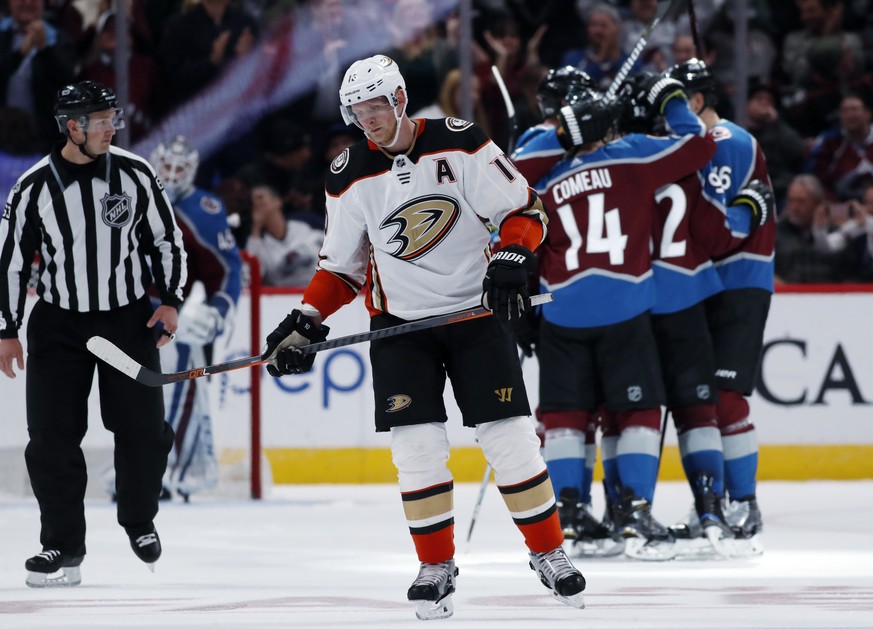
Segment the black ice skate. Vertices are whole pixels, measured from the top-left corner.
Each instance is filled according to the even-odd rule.
[[[629,557],[642,560],[657,561],[663,561],[672,559],[676,556],[675,541],[670,531],[663,525],[655,519],[651,512],[651,505],[648,500],[636,496],[631,488],[626,486],[621,488],[620,503],[616,505],[616,527],[619,533],[625,540],[625,554]]]
[[[551,551],[542,553],[530,552],[530,568],[536,572],[544,586],[549,589],[554,597],[561,602],[580,609],[584,609],[583,592],[586,586],[585,577],[572,565],[563,548],[559,547]]]
[[[25,565],[27,572],[26,585],[33,588],[54,587],[66,587],[79,585],[81,581],[80,566],[84,558],[83,554],[79,556],[67,554],[61,551],[49,549],[45,550],[26,560]]]
[[[623,550],[624,545],[623,540],[616,539],[609,525],[597,520],[591,510],[591,506],[580,501],[578,488],[566,487],[561,490],[556,504],[565,540],[564,548],[570,556],[593,556],[602,557],[620,554]]]
[[[729,541],[734,538],[734,534],[727,522],[722,509],[722,497],[715,493],[713,489],[713,478],[711,474],[702,472],[697,474],[693,480],[692,487],[695,500],[695,509],[703,536],[707,539],[717,554],[724,557],[731,557],[733,553]]]
[[[146,527],[137,529],[128,529],[127,533],[129,537],[131,547],[138,558],[145,562],[150,571],[154,572],[154,564],[161,557],[162,549],[159,537],[154,526],[150,524]]]
[[[407,594],[408,599],[415,604],[416,615],[419,619],[424,620],[448,618],[452,616],[454,610],[451,596],[455,590],[455,577],[459,574],[453,558],[445,562],[435,564],[421,563],[418,576],[410,587]]]

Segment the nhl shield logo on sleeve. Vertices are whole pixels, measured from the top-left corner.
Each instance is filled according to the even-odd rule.
[[[131,197],[125,193],[118,195],[111,195],[107,194],[101,199],[102,209],[102,220],[108,227],[119,228],[124,226],[132,221]]]

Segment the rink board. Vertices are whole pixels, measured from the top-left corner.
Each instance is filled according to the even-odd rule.
[[[840,479],[873,478],[873,333],[869,325],[869,313],[873,311],[873,293],[842,294],[776,294],[765,333],[765,349],[761,379],[750,404],[761,444],[761,479]],[[375,432],[368,344],[360,344],[319,353],[312,373],[279,379],[262,374],[262,444],[276,483],[341,482],[391,482],[396,474],[390,460],[387,435]],[[246,369],[211,377],[210,390],[217,446],[223,457],[239,458],[249,443],[250,372]],[[448,385],[446,393],[449,437],[454,447],[450,464],[459,481],[480,479],[485,465],[470,429],[463,428]],[[22,450],[27,438],[24,417],[24,382],[21,376],[17,380],[0,379],[2,450]],[[214,360],[221,361],[251,355],[249,302],[243,296],[232,332],[218,341]],[[361,299],[330,316],[331,337],[368,330],[368,318]],[[299,302],[299,293],[263,295],[261,304],[263,336]],[[675,431],[669,429],[661,477],[671,479],[682,478],[675,446]],[[94,448],[111,448],[111,437],[94,419],[84,446]],[[537,403],[537,361],[526,360],[524,368],[532,408]],[[97,417],[96,395],[92,395],[93,417]]]

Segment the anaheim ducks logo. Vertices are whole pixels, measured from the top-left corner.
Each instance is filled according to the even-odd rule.
[[[387,243],[397,243],[399,248],[390,255],[406,261],[416,260],[427,253],[443,241],[457,223],[460,215],[460,207],[455,199],[442,195],[429,195],[411,200],[393,212],[381,223],[380,228],[395,228],[396,232]]]
[[[349,149],[345,148],[333,161],[330,166],[330,170],[335,174],[341,172],[348,163]]]
[[[446,119],[446,125],[449,130],[456,131],[460,131],[466,129],[472,125],[472,123],[458,118],[450,117]]]
[[[412,400],[410,396],[402,394],[398,394],[388,397],[387,402],[388,406],[386,412],[389,413],[397,412],[412,405]]]

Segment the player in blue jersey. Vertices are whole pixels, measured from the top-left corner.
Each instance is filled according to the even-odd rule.
[[[225,208],[218,197],[193,185],[199,163],[199,152],[187,143],[184,137],[179,136],[167,143],[160,143],[149,157],[172,202],[188,256],[188,281],[183,291],[185,301],[180,311],[175,343],[160,353],[164,371],[174,372],[211,364],[214,340],[230,326],[241,289],[241,256],[228,223]],[[162,498],[169,499],[175,490],[187,501],[190,494],[214,488],[218,482],[218,463],[214,445],[206,381],[194,379],[181,381],[163,388],[166,419],[174,428],[176,437],[164,477]],[[109,469],[102,475],[108,491],[114,495],[114,476]]]
[[[654,190],[704,166],[714,153],[714,144],[688,106],[680,83],[655,76],[646,87],[646,106],[663,113],[677,136],[659,138],[634,134],[604,145],[616,114],[615,105],[589,89],[571,97],[561,112],[557,137],[570,152],[569,158],[559,161],[535,185],[550,215],[550,231],[540,258],[541,289],[555,293],[555,301],[543,308],[537,351],[540,367],[540,414],[546,429],[545,456],[554,485],[582,493],[584,437],[603,402],[609,422],[604,431],[614,447],[610,453],[604,439],[604,469],[609,497],[616,506],[616,528],[626,539],[625,554],[642,559],[670,559],[673,555],[672,536],[652,517],[651,508],[658,465],[663,384],[649,313],[654,303],[654,286],[649,243],[655,211]]]
[[[716,412],[717,396],[715,356],[703,301],[722,290],[721,280],[710,257],[712,237],[729,240],[734,237],[725,228],[729,222],[754,228],[760,225],[749,218],[758,210],[754,189],[745,190],[729,204],[715,189],[703,194],[704,181],[711,175],[708,164],[704,169],[659,189],[655,197],[658,209],[652,239],[654,260],[655,302],[652,311],[652,320],[664,377],[668,408],[676,427],[683,467],[695,497],[695,516],[699,522],[697,528],[720,555],[731,556],[733,533],[726,522],[721,503],[724,483],[724,459]],[[618,122],[622,132],[654,132],[660,121],[649,116],[641,103],[645,98],[644,85],[649,79],[643,73],[627,82],[620,95],[624,107]],[[696,546],[683,545],[685,549],[696,551]]]
[[[757,434],[750,418],[748,397],[753,391],[760,367],[764,328],[773,291],[775,224],[767,207],[772,191],[763,153],[753,136],[734,123],[720,118],[714,108],[716,102],[714,77],[704,62],[693,59],[669,68],[664,76],[680,81],[688,91],[692,108],[706,124],[709,134],[716,142],[717,150],[703,183],[704,195],[712,199],[725,199],[757,209],[750,214],[724,212],[729,229],[702,237],[701,241],[708,246],[724,289],[706,300],[708,324],[714,343],[718,392],[717,416],[724,458],[724,485],[729,500],[726,516],[737,538],[747,541],[743,554],[759,554],[763,549],[760,538],[762,520],[755,493],[758,456]]]

